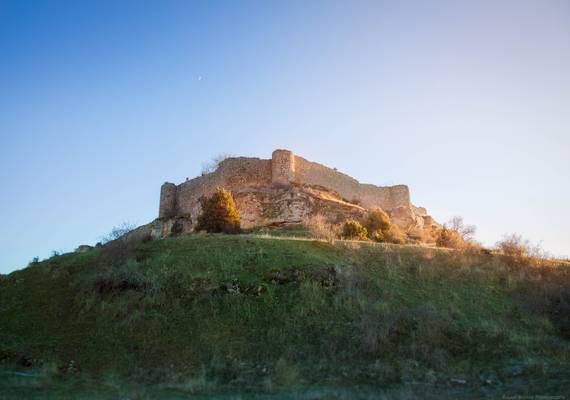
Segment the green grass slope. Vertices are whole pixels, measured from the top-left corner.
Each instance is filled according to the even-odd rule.
[[[6,369],[28,367],[61,382],[79,377],[104,382],[128,381],[150,384],[190,393],[213,392],[238,388],[266,392],[316,386],[344,387],[358,385],[365,387],[384,387],[410,384],[425,385],[435,392],[467,387],[474,391],[510,389],[523,394],[536,389],[530,382],[536,381],[542,393],[560,394],[570,383],[566,377],[570,351],[564,305],[568,268],[526,269],[489,254],[464,253],[418,247],[345,242],[332,244],[316,241],[236,235],[194,235],[123,245],[117,244],[80,253],[56,256],[0,279],[0,357]]]

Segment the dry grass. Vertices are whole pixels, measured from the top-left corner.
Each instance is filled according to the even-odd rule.
[[[306,219],[303,223],[303,225],[307,230],[312,238],[326,241],[332,244],[339,237],[340,229],[339,225],[335,224],[329,222],[325,216],[321,214],[316,214]]]

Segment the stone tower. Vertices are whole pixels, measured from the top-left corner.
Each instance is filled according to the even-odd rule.
[[[295,155],[289,150],[278,149],[272,153],[271,168],[271,174],[272,172],[271,180],[272,184],[279,186],[287,186],[295,179]]]
[[[172,217],[176,215],[176,197],[177,187],[174,183],[165,182],[161,187],[160,201],[159,212],[159,218],[168,218]]]

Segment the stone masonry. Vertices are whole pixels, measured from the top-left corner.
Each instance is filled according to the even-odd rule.
[[[219,187],[223,187],[233,193],[239,210],[244,215],[251,216],[246,223],[247,227],[261,226],[267,223],[284,222],[301,222],[291,220],[290,215],[308,215],[312,211],[303,209],[299,202],[291,200],[301,212],[297,213],[284,212],[288,204],[283,205],[283,198],[304,198],[307,191],[291,190],[300,187],[320,189],[321,194],[327,191],[334,193],[335,202],[345,207],[356,207],[361,209],[381,208],[393,216],[394,222],[405,228],[412,225],[423,226],[425,221],[433,221],[426,213],[425,209],[413,206],[410,201],[410,194],[407,186],[401,185],[384,187],[361,183],[347,175],[317,163],[308,161],[288,150],[274,150],[271,159],[265,159],[241,157],[229,158],[221,162],[215,171],[176,185],[172,183],[164,183],[161,188],[159,212],[159,219],[184,218],[193,225],[201,211],[200,198],[209,196]],[[273,198],[282,200],[279,206],[280,214],[267,219],[267,205]],[[309,199],[307,204],[315,204],[314,200]]]

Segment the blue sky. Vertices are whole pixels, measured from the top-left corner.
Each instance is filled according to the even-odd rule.
[[[33,256],[46,257],[54,250],[68,252],[80,244],[93,244],[121,221],[147,223],[157,216],[160,185],[165,181],[179,182],[199,174],[202,164],[220,152],[268,158],[274,148],[288,148],[305,157],[335,167],[367,184],[409,184],[414,204],[424,206],[441,222],[456,214],[478,227],[478,239],[489,246],[509,232],[518,232],[557,255],[570,255],[570,154],[570,2],[553,0],[451,1],[16,1],[0,0],[0,255],[0,274],[24,267]]]

